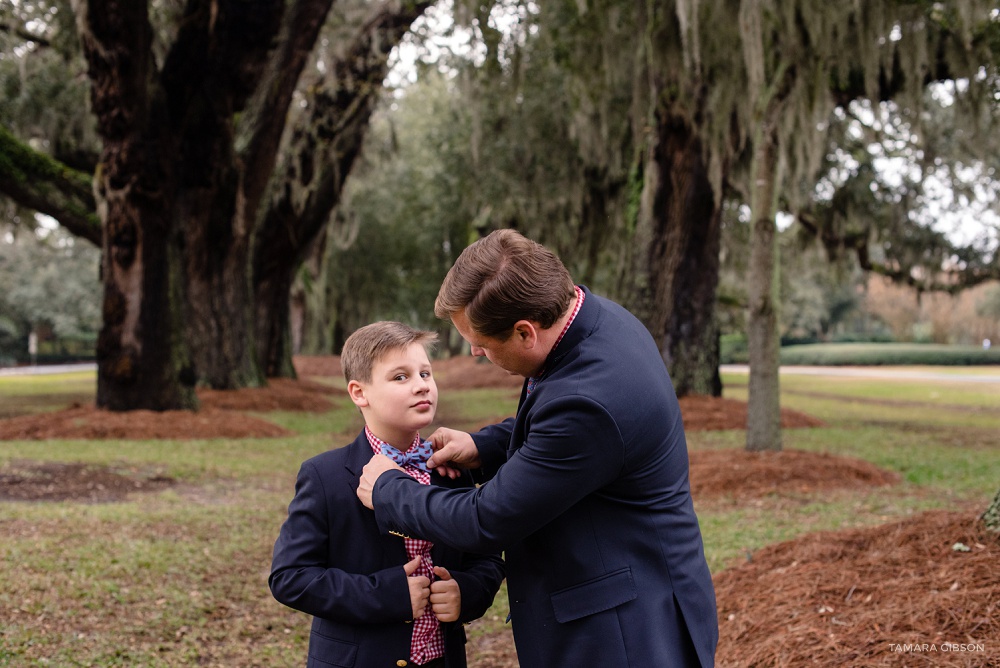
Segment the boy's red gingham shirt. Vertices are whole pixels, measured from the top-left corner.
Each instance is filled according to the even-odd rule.
[[[422,616],[414,620],[411,640],[410,661],[420,666],[444,655],[444,641],[440,623],[428,605]],[[421,561],[414,575],[424,575],[433,583],[435,577],[433,571],[433,562],[431,554],[432,542],[420,539],[404,538],[404,544],[409,561],[420,555]],[[430,473],[409,464],[402,469],[421,484],[430,484]],[[372,433],[366,425],[365,432],[374,454],[381,454],[381,449],[384,442]],[[422,442],[418,434],[409,447],[416,447]]]

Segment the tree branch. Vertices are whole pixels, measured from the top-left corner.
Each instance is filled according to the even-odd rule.
[[[250,193],[263,193],[276,163],[279,144],[287,121],[287,112],[300,77],[332,5],[332,0],[296,0],[283,17],[278,39],[279,48],[274,51],[253,97],[248,104],[239,133],[238,148],[246,168],[244,190]]]
[[[388,55],[431,2],[422,0],[402,4],[387,2],[376,8],[359,29],[349,48],[332,66],[332,74],[315,86],[309,110],[301,116],[293,131],[288,151],[276,176],[290,186],[276,188],[260,226],[255,263],[255,276],[262,277],[273,271],[272,258],[292,257],[297,265],[339,201],[341,188],[361,147],[369,119],[387,72]]]
[[[47,39],[34,33],[29,32],[24,28],[20,26],[15,26],[5,23],[0,23],[0,32],[4,32],[15,35],[25,40],[36,44],[42,47],[51,47],[51,42]]]
[[[57,161],[32,149],[19,141],[5,129],[0,126],[0,192],[23,206],[53,217],[69,232],[100,247],[102,231],[100,219],[97,214],[90,175],[76,171]]]

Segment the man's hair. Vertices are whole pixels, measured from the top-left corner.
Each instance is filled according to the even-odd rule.
[[[427,351],[436,341],[438,335],[434,332],[415,329],[403,323],[392,321],[380,321],[359,328],[348,337],[341,352],[341,364],[346,381],[356,380],[364,383],[371,382],[374,365],[392,351],[404,349],[414,343],[420,343]]]
[[[522,320],[537,322],[544,328],[550,327],[565,313],[575,293],[575,286],[568,271],[559,259],[547,248],[513,230],[505,229],[495,231],[467,247],[460,255],[444,279],[435,303],[435,314],[441,319],[449,319],[464,308],[470,324],[477,333],[494,338],[505,339],[510,335],[516,322]]]

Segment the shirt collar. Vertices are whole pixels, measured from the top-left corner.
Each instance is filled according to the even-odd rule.
[[[366,425],[364,431],[370,445],[372,447],[373,453],[380,454],[382,445],[385,444],[395,448],[403,452],[420,444],[421,440],[418,433],[411,444],[405,449],[401,449],[378,438]]]

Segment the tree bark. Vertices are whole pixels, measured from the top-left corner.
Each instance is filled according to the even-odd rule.
[[[661,108],[658,112],[642,168],[642,194],[636,222],[633,258],[626,270],[635,270],[635,284],[624,292],[630,295],[626,304],[647,326],[657,343],[678,395],[697,394],[720,396],[718,325],[715,314],[721,232],[721,213],[708,174],[703,145],[697,132],[686,118],[672,115]]]
[[[152,97],[157,95],[146,87],[150,76],[152,32],[144,4],[80,0],[75,6],[83,49],[88,62],[93,104],[104,143],[96,178],[98,209],[103,220],[102,273],[104,284],[103,323],[97,344],[98,374],[97,405],[114,410],[193,408],[196,404],[188,355],[182,331],[181,297],[182,289],[177,228],[172,215],[176,182],[168,157],[173,153],[170,140],[161,133],[165,119],[155,115]]]
[[[254,183],[255,170],[270,171],[266,150],[256,157],[257,162],[249,162],[237,151],[237,118],[247,107],[253,93],[260,87],[281,21],[284,3],[279,0],[257,0],[252,10],[239,4],[221,3],[217,7],[195,6],[189,9],[162,71],[171,126],[177,137],[178,150],[173,156],[180,176],[176,202],[178,227],[183,231],[186,331],[198,381],[219,390],[258,386],[266,382],[254,358],[250,258],[259,192]],[[269,111],[282,118],[288,103],[280,101]],[[286,72],[293,89],[299,71]],[[277,149],[277,140],[269,145],[273,154]],[[313,29],[312,40],[318,32],[318,26]]]
[[[290,291],[295,275],[339,201],[344,182],[360,150],[387,71],[388,54],[430,3],[415,2],[396,7],[383,5],[367,20],[343,58],[334,63],[331,75],[312,88],[314,92],[306,112],[294,129],[284,161],[276,172],[279,180],[261,222],[253,265],[257,331],[257,358],[267,377],[294,377],[290,324]]]
[[[755,141],[752,174],[751,208],[753,217],[748,282],[748,351],[749,357],[748,406],[746,449],[752,451],[780,451],[782,447],[780,424],[779,346],[778,319],[779,299],[777,274],[779,270],[775,218],[776,173],[778,164],[778,144],[773,128],[765,126]]]

